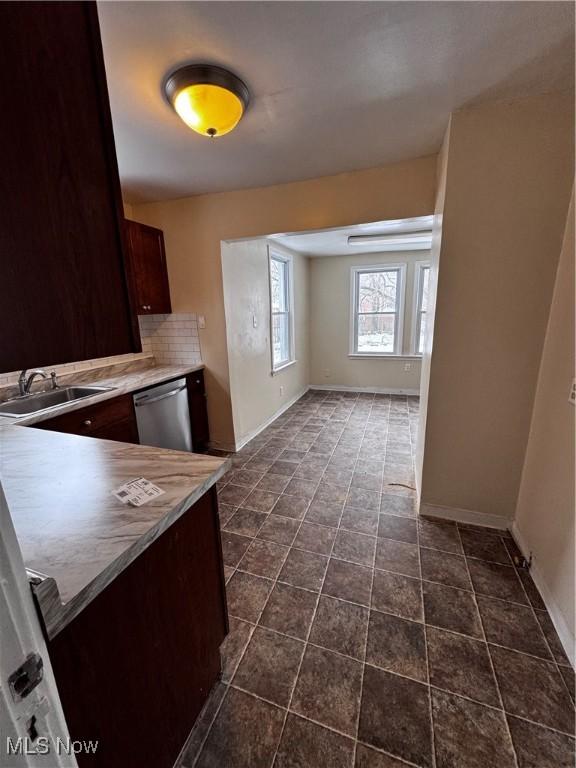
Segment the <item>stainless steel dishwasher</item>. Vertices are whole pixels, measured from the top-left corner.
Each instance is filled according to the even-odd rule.
[[[186,379],[182,378],[146,390],[134,395],[134,401],[140,444],[189,452],[193,450]]]

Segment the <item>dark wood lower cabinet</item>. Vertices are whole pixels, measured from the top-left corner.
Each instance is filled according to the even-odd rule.
[[[209,440],[209,429],[205,388],[204,378],[202,369],[187,376],[188,399],[193,443],[193,451],[199,453],[205,452],[208,448]]]
[[[186,513],[168,529],[48,644],[51,659],[71,738],[99,741],[94,755],[77,755],[79,767],[110,768],[171,768],[220,672],[220,645],[228,631],[225,591],[217,511],[216,491],[213,487]]]
[[[129,443],[139,444],[139,438],[132,394],[125,394],[67,413],[62,414],[33,425],[37,428]],[[199,371],[186,376],[191,431],[193,443],[193,452],[202,453],[207,450],[209,442],[209,430],[203,372]]]
[[[138,444],[139,440],[132,395],[126,394],[68,413],[34,424],[33,427],[54,431]]]

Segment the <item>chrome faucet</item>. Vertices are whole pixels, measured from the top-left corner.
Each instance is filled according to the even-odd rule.
[[[30,389],[36,376],[40,376],[44,379],[48,379],[48,375],[42,369],[35,369],[31,371],[28,377],[26,376],[27,372],[27,368],[21,371],[18,381],[20,396],[25,396],[30,394]]]

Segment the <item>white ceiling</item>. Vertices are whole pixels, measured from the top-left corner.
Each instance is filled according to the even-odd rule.
[[[574,6],[569,2],[121,2],[98,3],[120,173],[126,199],[132,202],[169,199],[201,193],[280,183],[370,167],[437,151],[450,112],[463,105],[495,98],[507,98],[570,88],[573,82]],[[169,69],[187,62],[212,62],[232,69],[249,85],[253,101],[236,131],[213,141],[195,134],[182,123],[162,97],[161,84]]]
[[[424,250],[429,249],[430,245],[420,248],[402,245],[397,242],[388,244],[377,243],[349,244],[347,239],[351,236],[370,235],[380,234],[391,235],[413,232],[421,232],[425,229],[431,231],[433,216],[406,219],[390,220],[354,225],[347,227],[328,229],[295,234],[286,233],[271,235],[266,239],[277,243],[295,252],[312,257],[335,256],[347,256],[374,253]]]

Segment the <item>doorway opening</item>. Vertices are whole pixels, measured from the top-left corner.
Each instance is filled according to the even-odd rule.
[[[222,264],[229,370],[236,450],[240,450],[305,397],[335,408],[343,402],[376,405],[374,420],[387,409],[386,431],[390,431],[390,418],[396,426],[387,449],[398,465],[393,479],[400,487],[416,488],[413,460],[418,433],[421,372],[429,326],[432,227],[433,216],[383,221],[306,232],[269,234],[258,238],[222,242]],[[410,463],[401,457],[410,453]]]

